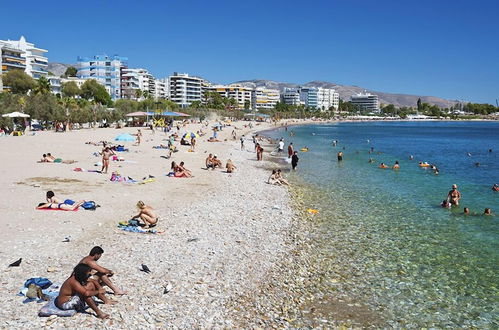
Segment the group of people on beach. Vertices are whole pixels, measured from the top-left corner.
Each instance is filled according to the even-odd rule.
[[[223,164],[222,162],[217,156],[210,153],[205,160],[205,165],[207,170],[213,170],[217,168],[221,169],[223,168]],[[227,174],[228,173],[232,173],[235,171],[236,167],[231,159],[228,159],[225,166]]]
[[[449,209],[454,206],[456,207],[458,206],[462,196],[460,192],[457,188],[457,184],[453,184],[452,189],[448,192],[447,197],[446,199],[442,201],[441,206],[444,208],[449,208]],[[483,215],[484,215],[488,216],[493,215],[492,212],[491,208],[485,208]],[[471,214],[469,209],[468,207],[464,207],[463,212],[463,214],[467,215]],[[497,185],[494,185],[493,189],[495,192],[494,187]]]

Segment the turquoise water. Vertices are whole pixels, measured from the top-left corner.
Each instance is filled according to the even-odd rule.
[[[306,187],[305,201],[311,207],[319,210],[320,218],[315,238],[321,257],[321,266],[334,281],[318,297],[330,295],[336,299],[352,297],[368,306],[372,312],[383,316],[387,325],[395,327],[464,327],[495,328],[499,327],[499,193],[491,190],[492,185],[499,182],[499,122],[384,122],[380,123],[344,123],[290,127],[287,132],[281,129],[265,134],[276,138],[285,137],[286,143],[293,142],[295,150],[307,146],[311,150],[307,153],[299,152],[300,159],[297,172],[290,175],[291,180]],[[446,196],[452,185],[457,184],[462,196],[461,205],[450,210],[441,208],[439,204]],[[439,166],[440,174],[435,176],[431,170],[417,167],[420,160]],[[380,161],[392,165],[397,159],[400,164],[400,171],[378,169]],[[336,154],[340,149],[345,153],[343,162],[337,163]],[[486,207],[491,208],[495,216],[481,216]],[[461,209],[468,206],[474,215],[464,216]],[[331,140],[339,140],[337,147],[332,146]],[[367,163],[370,157],[375,159],[375,163]],[[289,136],[291,130],[297,135]],[[374,153],[368,153],[372,146]]]

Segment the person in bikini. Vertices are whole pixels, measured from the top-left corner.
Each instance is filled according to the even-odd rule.
[[[459,191],[457,189],[457,185],[455,184],[452,185],[452,189],[448,194],[448,200],[450,203],[451,204],[457,206],[459,205],[459,200],[461,199],[461,195]]]
[[[289,182],[283,177],[281,169],[278,169],[276,173],[276,178],[280,183],[285,185],[289,185]]]
[[[178,169],[187,177],[193,177],[192,172],[189,170],[185,168],[185,164],[182,160],[178,166]],[[217,156],[214,156],[214,162],[215,160],[215,157]],[[214,163],[214,166],[216,166],[215,162]]]
[[[108,147],[107,146],[103,149],[102,154],[102,167],[101,171],[103,174],[107,174],[108,169],[109,165],[109,159],[111,155],[115,155],[114,151],[113,151]]]
[[[231,159],[228,159],[226,165],[227,174],[228,173],[233,173],[236,168],[236,167],[233,163]]]
[[[72,205],[70,205],[62,203],[39,203],[36,209],[40,210],[43,209],[57,209],[69,211],[72,211],[76,209],[81,206],[82,203],[76,203]]]
[[[144,223],[144,228],[151,228],[156,226],[159,219],[158,217],[153,211],[152,207],[145,205],[145,203],[141,201],[138,201],[136,206],[139,210],[139,214],[136,214],[138,215],[132,217],[132,219],[141,219]]]
[[[126,294],[126,292],[118,288],[111,282],[109,278],[114,275],[114,272],[97,264],[97,262],[105,251],[99,246],[94,246],[91,250],[88,256],[85,257],[78,263],[87,265],[91,267],[91,269],[95,271],[94,276],[96,277],[100,284],[105,284],[113,291],[115,295],[122,295]]]
[[[105,297],[106,290],[95,280],[91,279],[91,267],[85,264],[78,264],[73,270],[71,275],[63,284],[60,289],[58,297],[55,299],[54,303],[56,307],[62,310],[75,310],[80,312],[84,312],[87,304],[96,314],[98,318],[105,319],[109,317],[109,315],[102,312],[98,307],[93,298],[95,296],[99,298],[105,304],[113,304],[117,302],[110,300]]]

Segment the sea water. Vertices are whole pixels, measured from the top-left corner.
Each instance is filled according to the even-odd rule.
[[[383,315],[385,325],[396,327],[464,327],[495,328],[499,325],[499,193],[491,190],[494,183],[499,183],[499,122],[364,122],[298,126],[278,129],[265,134],[275,138],[284,138],[286,143],[292,142],[299,155],[298,171],[289,174],[291,181],[305,189],[304,198],[307,207],[318,210],[321,221],[317,223],[315,239],[323,270],[331,279],[329,286],[323,286],[325,292],[315,295],[326,300],[330,297],[362,302],[373,312]],[[454,183],[462,195],[459,207],[448,209],[439,207]],[[436,176],[431,169],[418,167],[419,161],[437,165],[439,172]],[[400,163],[400,170],[377,168],[381,161],[390,166],[396,161]],[[483,216],[484,208],[491,208],[495,216]],[[343,162],[337,162],[337,151],[344,151]],[[463,215],[463,207],[469,207],[472,215]],[[309,152],[299,152],[302,147],[309,147]],[[339,141],[335,147],[332,143],[333,139]]]

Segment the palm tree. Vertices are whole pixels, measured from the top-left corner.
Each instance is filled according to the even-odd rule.
[[[38,79],[37,84],[35,88],[35,93],[38,94],[47,94],[51,92],[51,86],[49,81],[43,76]]]

